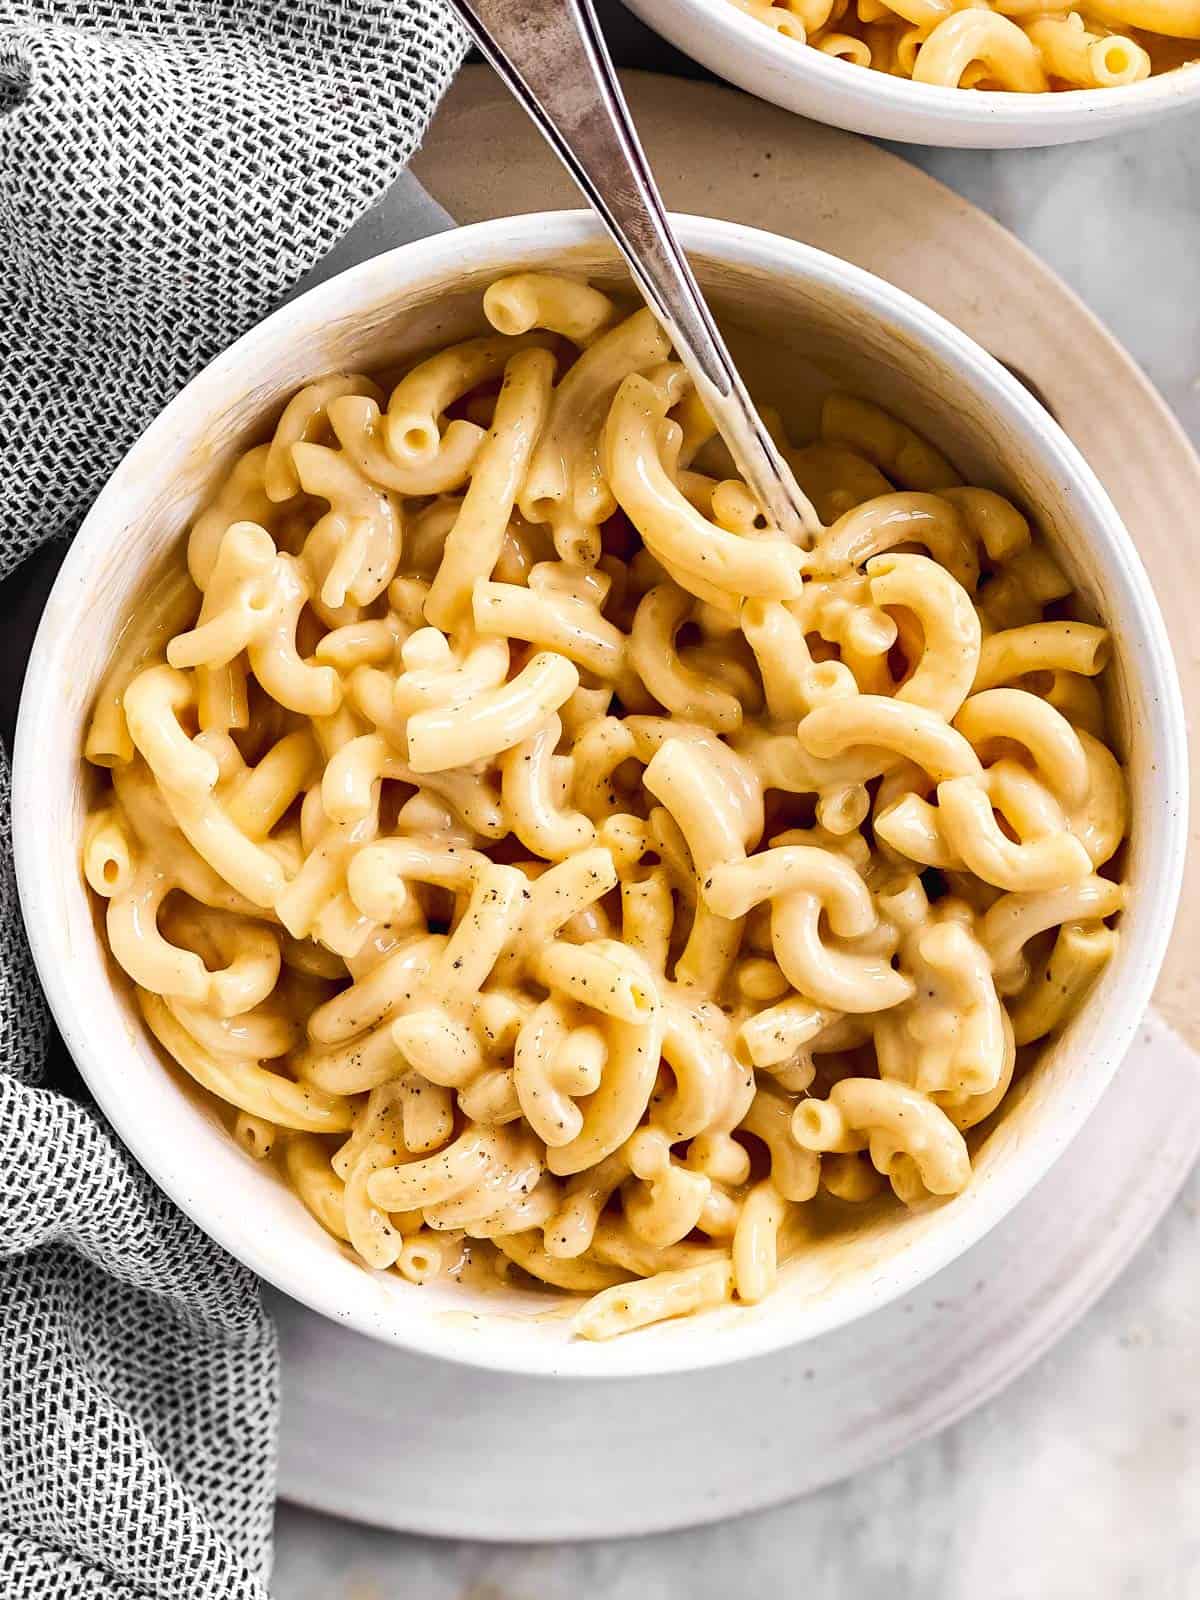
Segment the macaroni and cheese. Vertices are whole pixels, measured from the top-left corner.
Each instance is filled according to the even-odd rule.
[[[738,9],[788,39],[810,45],[833,58],[935,86],[1028,93],[1127,86],[1183,64],[1191,55],[1188,42],[1200,40],[1200,0],[1089,0],[1080,8],[1065,0],[729,0]]]
[[[274,1164],[318,1222],[371,1268],[421,1283],[477,1260],[585,1296],[577,1332],[596,1339],[731,1300],[754,1303],[770,1292],[807,1208],[934,1204],[970,1183],[972,1152],[1012,1082],[1020,1051],[1060,1029],[1112,953],[1124,892],[1111,867],[1126,832],[1126,783],[1105,735],[1106,630],[1071,615],[1069,582],[1015,505],[968,484],[929,442],[863,398],[829,394],[817,439],[797,446],[768,418],[813,508],[808,549],[782,539],[765,522],[656,322],[569,277],[524,272],[493,284],[482,302],[493,331],[418,360],[388,383],[344,372],[319,378],[290,399],[269,439],[242,455],[121,638],[87,730],[85,758],[107,774],[86,824],[82,869],[104,906],[108,942],[158,1043],[222,1108],[246,1152]]]

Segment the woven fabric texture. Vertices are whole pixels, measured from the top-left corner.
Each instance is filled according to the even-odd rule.
[[[412,154],[466,47],[440,0],[7,0],[0,13],[0,578],[45,540],[71,534],[120,455],[165,402],[211,357],[275,305],[378,198]],[[46,1081],[47,1018],[23,936],[12,871],[8,770],[0,753],[0,1594],[7,1600],[265,1597],[269,1566],[278,1388],[276,1343],[253,1280],[175,1210],[133,1163],[94,1106]]]

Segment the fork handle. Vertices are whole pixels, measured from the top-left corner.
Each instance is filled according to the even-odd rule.
[[[781,533],[807,549],[820,528],[819,520],[763,424],[735,368],[672,229],[609,56],[590,0],[450,0],[480,49],[544,135],[600,217],[624,257],[635,283],[691,373],[700,395],[764,512]]]

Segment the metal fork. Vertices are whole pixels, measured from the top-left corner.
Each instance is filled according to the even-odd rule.
[[[755,410],[673,231],[606,48],[591,0],[449,0],[484,54],[565,165],[617,244],[645,301],[670,338],[745,479],[770,523],[797,545],[810,549],[821,523]]]

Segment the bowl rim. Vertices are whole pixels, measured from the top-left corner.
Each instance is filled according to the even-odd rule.
[[[297,325],[311,330],[344,317],[352,288],[379,306],[392,282],[397,290],[436,283],[448,292],[464,259],[502,271],[550,248],[565,251],[608,243],[602,226],[589,212],[540,212],[482,222],[416,241],[359,264],[286,303],[218,355],[163,409],[127,452],[96,500],[63,562],[31,650],[18,713],[13,762],[13,835],[17,885],[33,958],[55,1021],[95,1099],[139,1164],[204,1232],[263,1279],[335,1322],[402,1348],[484,1369],[538,1376],[603,1378],[662,1375],[720,1366],[795,1345],[854,1321],[909,1291],[971,1247],[1033,1188],[1081,1127],[1120,1064],[1150,1000],[1179,898],[1187,838],[1187,751],[1182,698],[1165,626],[1134,543],[1098,479],[1060,428],[1007,370],[945,318],[886,281],[810,246],[745,225],[686,215],[673,217],[686,248],[729,264],[796,277],[860,295],[889,325],[938,355],[1072,483],[1080,522],[1103,530],[1113,590],[1121,590],[1121,618],[1135,638],[1129,652],[1137,676],[1161,708],[1151,744],[1162,792],[1162,824],[1146,842],[1139,894],[1152,897],[1163,914],[1146,922],[1138,962],[1118,997],[1105,1045],[1055,1124],[1036,1127],[1023,1141],[1023,1159],[1007,1163],[968,1207],[946,1209],[954,1221],[910,1245],[880,1273],[864,1272],[797,1333],[781,1318],[755,1317],[680,1351],[652,1337],[591,1345],[509,1345],[428,1317],[382,1324],[364,1296],[358,1305],[327,1289],[321,1274],[267,1254],[254,1231],[213,1223],[200,1196],[180,1177],[121,1081],[73,1000],[70,965],[57,938],[51,887],[62,850],[38,825],[39,735],[63,702],[57,685],[70,669],[70,643],[53,602],[86,589],[87,575],[119,534],[125,481],[154,461],[156,443],[183,426],[238,381],[259,346],[274,347]]]
[[[1200,38],[1195,41],[1198,59],[1132,84],[1101,89],[1081,88],[1033,94],[1004,91],[964,91],[956,87],[926,84],[867,69],[854,69],[816,48],[807,48],[769,28],[727,0],[623,0],[649,25],[656,28],[663,12],[673,12],[681,18],[691,15],[712,31],[714,55],[724,47],[764,71],[810,81],[814,87],[847,104],[868,105],[895,117],[898,125],[915,116],[964,130],[1009,130],[1027,132],[1040,127],[1052,134],[1088,123],[1120,125],[1200,101]],[[729,83],[723,68],[713,68]]]

